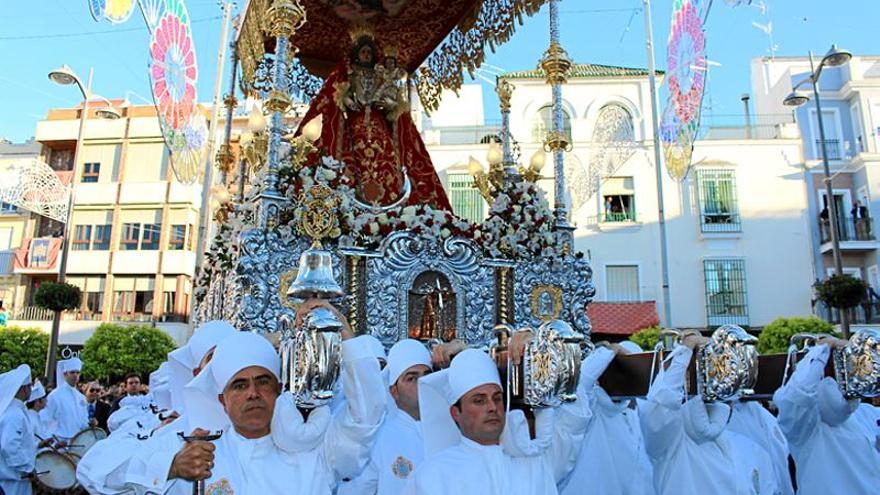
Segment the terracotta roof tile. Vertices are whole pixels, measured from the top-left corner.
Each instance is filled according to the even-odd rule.
[[[596,334],[607,334],[630,335],[643,328],[659,324],[659,319],[654,300],[642,302],[592,302],[587,307],[587,312],[592,324],[592,332]]]

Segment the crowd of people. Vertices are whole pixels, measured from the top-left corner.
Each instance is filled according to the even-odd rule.
[[[632,342],[599,346],[581,364],[576,402],[535,410],[532,418],[508,406],[496,363],[481,349],[468,349],[459,341],[428,348],[418,340],[400,340],[387,352],[373,336],[353,336],[345,326],[339,384],[330,404],[300,411],[291,393],[282,391],[282,365],[277,351],[264,336],[238,331],[226,322],[214,321],[200,326],[186,345],[174,351],[150,377],[148,395],[138,376],[128,376],[110,404],[109,391],[92,381],[78,391],[81,363],[76,359],[59,362],[58,387],[47,396],[26,364],[0,377],[0,494],[30,494],[36,453],[51,442],[59,449],[83,428],[100,425],[105,413],[109,437],[94,444],[75,466],[79,486],[94,494],[191,493],[196,482],[206,494],[498,494],[660,494],[875,494],[880,486],[880,411],[869,403],[846,399],[834,379],[824,375],[832,349],[844,343],[830,337],[813,346],[773,397],[774,414],[756,401],[709,402],[685,392],[685,375],[695,349],[707,342],[700,335],[686,335],[670,353],[644,399],[617,401],[600,386],[599,379],[616,355],[642,351]],[[512,361],[518,364],[531,334],[521,331],[512,337],[509,350]],[[326,305],[344,323],[344,317],[324,302],[305,306]]]

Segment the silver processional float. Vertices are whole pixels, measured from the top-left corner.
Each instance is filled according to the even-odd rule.
[[[581,360],[592,349],[591,326],[585,310],[595,292],[590,264],[575,248],[565,200],[565,155],[573,145],[563,128],[561,89],[573,64],[560,44],[556,0],[498,2],[419,0],[401,2],[394,12],[329,8],[323,0],[256,0],[249,2],[237,28],[235,51],[241,66],[241,87],[249,97],[262,99],[270,125],[242,145],[236,201],[222,205],[216,215],[219,226],[194,291],[199,320],[222,318],[247,331],[280,335],[284,382],[303,409],[329,402],[339,375],[342,324],[333,312],[319,306],[296,314],[299,303],[308,298],[326,299],[344,314],[354,334],[372,334],[388,348],[402,338],[415,338],[430,345],[455,339],[490,352],[498,364],[511,401],[532,407],[552,406],[573,399]],[[458,89],[462,71],[479,68],[486,48],[508,40],[514,23],[494,21],[534,15],[545,2],[551,4],[551,43],[539,66],[553,92],[553,127],[545,136],[542,150],[552,155],[555,204],[551,207],[539,183],[544,154],[539,152],[524,166],[508,126],[513,85],[501,77],[496,85],[503,119],[499,133],[489,137],[488,170],[474,159],[470,165],[474,185],[489,205],[489,214],[481,223],[466,222],[424,196],[424,163],[415,158],[425,149],[408,110],[416,92],[424,111],[436,110],[443,89]],[[752,337],[739,327],[725,326],[714,332],[709,343],[696,351],[688,381],[691,392],[711,401],[764,396],[782,383],[782,368],[756,374],[760,363]],[[650,353],[616,358],[600,381],[614,398],[643,396],[673,342]],[[839,382],[854,394],[877,393],[876,336],[863,331],[835,361],[843,364]],[[509,364],[506,345],[516,330],[530,329],[533,337],[519,366]],[[312,100],[297,130],[293,100]],[[226,142],[220,155],[224,172],[231,172],[232,143]],[[371,163],[384,160],[392,165],[377,177],[368,173]],[[349,58],[356,48],[367,48],[372,58]],[[225,99],[229,116],[238,104],[233,96]]]

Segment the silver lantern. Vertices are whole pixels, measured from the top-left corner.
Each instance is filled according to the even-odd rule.
[[[723,325],[714,331],[708,343],[697,350],[696,357],[697,388],[704,401],[710,402],[731,400],[752,393],[757,380],[758,366],[757,339],[737,325]]]

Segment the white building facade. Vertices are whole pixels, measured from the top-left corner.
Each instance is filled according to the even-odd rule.
[[[663,170],[662,181],[667,238],[671,320],[664,325],[679,328],[711,328],[727,323],[760,328],[779,316],[803,316],[811,314],[811,285],[814,280],[807,195],[804,183],[801,144],[793,121],[783,119],[766,125],[708,128],[695,146],[692,171],[683,182],[674,181]],[[613,172],[602,176],[598,189],[571,215],[577,247],[592,260],[597,293],[593,307],[624,305],[636,302],[655,302],[657,314],[664,318],[658,198],[647,70],[586,64],[576,66],[562,93],[567,124],[574,146],[565,157],[586,169],[603,145],[593,142],[593,133],[603,111],[623,112],[632,122],[633,142],[627,149],[628,158]],[[475,86],[462,92],[468,103],[444,101],[436,115],[423,121],[423,135],[458,214],[477,220],[488,211],[466,175],[469,156],[484,160],[487,138],[498,132],[498,123],[487,123],[482,116],[482,98]],[[519,145],[524,163],[539,147],[548,125],[551,91],[539,70],[505,74],[516,87],[511,104],[511,132]],[[598,333],[632,333],[626,314],[613,321],[603,321]],[[540,181],[552,200],[552,176]],[[453,109],[453,117],[446,113],[446,105]],[[553,174],[549,164],[543,173]]]

